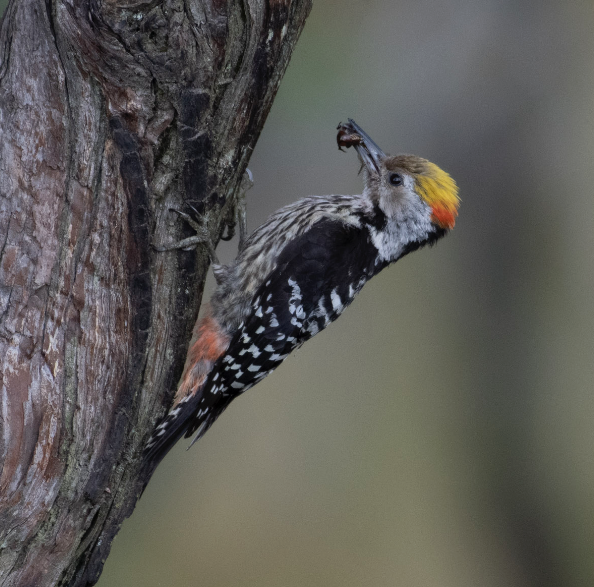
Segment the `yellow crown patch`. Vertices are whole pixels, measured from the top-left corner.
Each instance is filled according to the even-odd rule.
[[[455,182],[451,176],[436,165],[428,161],[424,161],[423,171],[415,176],[417,186],[416,190],[420,197],[432,208],[433,214],[432,220],[444,228],[450,229],[454,227],[460,200],[458,194],[458,188]]]

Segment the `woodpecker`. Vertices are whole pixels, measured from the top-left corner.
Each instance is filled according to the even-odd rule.
[[[156,428],[145,449],[146,458],[157,463],[181,436],[195,436],[190,446],[204,434],[232,401],[271,373],[289,354],[340,316],[368,280],[392,263],[425,245],[432,245],[454,227],[459,205],[458,188],[450,175],[428,160],[412,155],[387,156],[354,121],[349,119],[348,123],[339,125],[338,147],[354,147],[362,165],[364,187],[362,195],[338,195],[306,197],[277,211],[249,237],[233,262],[226,266],[213,264],[217,285],[207,313],[195,326],[195,342],[189,350],[183,375],[170,411]]]

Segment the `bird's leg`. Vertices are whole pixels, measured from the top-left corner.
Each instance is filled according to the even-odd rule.
[[[238,252],[242,252],[245,247],[247,239],[247,220],[246,197],[246,192],[253,187],[254,183],[252,174],[250,170],[246,168],[240,188],[240,193],[237,200],[235,213],[239,226],[239,235]]]
[[[173,211],[180,215],[196,232],[195,236],[188,237],[177,242],[168,245],[162,246],[153,245],[157,251],[162,252],[181,249],[184,250],[192,250],[199,244],[203,244],[208,247],[209,255],[212,263],[218,265],[219,261],[216,253],[214,244],[206,227],[201,224],[189,215],[176,208],[169,208]]]
[[[250,170],[246,169],[240,185],[235,197],[229,220],[226,225],[227,232],[222,235],[221,239],[227,241],[232,239],[235,235],[236,224],[239,224],[239,236],[238,251],[239,253],[244,249],[247,238],[247,218],[245,196],[246,192],[254,185],[253,176]]]

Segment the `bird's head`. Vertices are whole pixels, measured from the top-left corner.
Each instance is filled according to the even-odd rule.
[[[451,176],[436,165],[425,159],[412,155],[386,155],[364,131],[350,118],[347,124],[339,126],[338,142],[339,146],[354,146],[363,165],[365,186],[364,193],[386,216],[393,239],[397,230],[401,246],[406,246],[408,242],[420,245],[432,242],[454,227],[459,205],[458,188]]]

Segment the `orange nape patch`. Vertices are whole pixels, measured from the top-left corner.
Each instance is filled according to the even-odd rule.
[[[451,208],[438,204],[434,204],[432,207],[431,221],[437,224],[443,228],[450,229],[454,228],[455,224],[455,219],[458,214],[456,208]]]
[[[207,376],[216,360],[227,350],[231,338],[224,333],[215,319],[211,315],[207,315],[198,322],[195,329],[196,339],[188,351],[184,373],[174,400],[174,406],[187,396],[195,393],[200,386],[205,382]]]

